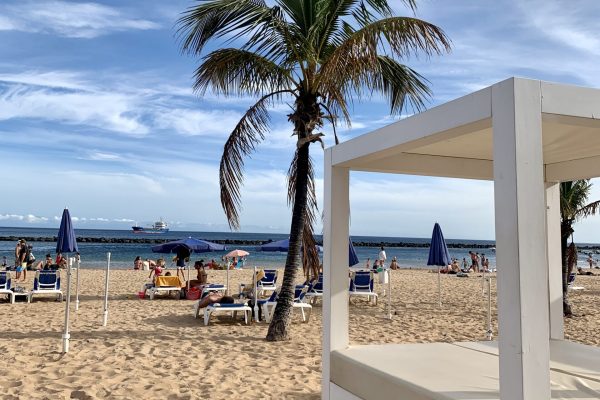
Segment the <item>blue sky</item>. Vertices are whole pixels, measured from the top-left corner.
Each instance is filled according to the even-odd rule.
[[[161,1],[121,0],[92,2],[4,0],[0,4],[0,164],[3,199],[0,206],[0,226],[58,227],[62,207],[69,206],[77,228],[129,228],[133,222],[150,223],[162,215],[174,230],[228,231],[219,200],[218,164],[226,138],[252,98],[218,98],[210,94],[201,99],[191,91],[193,71],[199,60],[180,54],[173,26],[179,14],[194,2],[186,0]],[[515,75],[600,88],[598,61],[600,54],[599,1],[583,0],[568,3],[557,0],[444,1],[420,0],[418,16],[442,27],[453,41],[453,53],[442,57],[410,59],[406,63],[430,80],[434,96],[429,106],[447,101]],[[447,238],[492,239],[494,235],[493,190],[491,182],[353,173],[351,179],[352,234],[429,237],[434,221],[440,222]],[[273,108],[273,131],[246,166],[241,223],[244,232],[287,232],[290,218],[285,195],[285,175],[296,144],[286,119],[287,105]],[[375,98],[354,105],[352,129],[340,128],[343,141],[392,122],[383,99]],[[600,243],[598,216],[577,225],[575,240]],[[311,147],[317,171],[319,195],[322,199],[322,150]],[[400,14],[407,14],[399,1],[391,1]],[[600,199],[600,183],[593,190],[593,199]],[[333,144],[329,135],[325,145]]]

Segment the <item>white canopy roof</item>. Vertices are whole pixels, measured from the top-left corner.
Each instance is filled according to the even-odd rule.
[[[494,85],[400,121],[331,148],[333,165],[345,167],[356,170],[435,176],[493,180],[492,94]],[[600,176],[600,90],[513,78],[516,81],[529,81],[539,85],[542,99],[541,103],[543,155],[546,181],[562,181]]]

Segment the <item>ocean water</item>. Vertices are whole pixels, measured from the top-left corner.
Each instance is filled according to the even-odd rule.
[[[152,244],[126,243],[78,243],[82,262],[82,268],[98,268],[106,266],[107,252],[111,252],[111,267],[122,269],[132,268],[134,257],[157,259],[162,256],[151,251]],[[171,231],[160,235],[142,235],[123,230],[76,229],[76,236],[81,237],[133,239],[134,238],[148,238],[174,240],[190,237],[208,240],[252,240],[263,241],[284,239],[289,236],[285,234],[259,233],[204,232]],[[286,252],[260,252],[258,246],[238,245],[227,245],[227,250],[242,249],[249,252],[245,267],[284,267]],[[429,247],[385,247],[388,260],[396,256],[401,267],[426,268]],[[0,236],[33,237],[52,237],[57,235],[57,229],[0,227]],[[353,242],[366,242],[378,244],[382,242],[393,243],[429,243],[429,238],[386,237],[352,236]],[[490,249],[470,248],[449,248],[450,256],[460,260],[464,257],[468,259],[468,251],[483,253],[490,259],[490,265],[496,267],[495,253]],[[44,259],[45,254],[50,253],[55,256],[55,242],[30,241],[29,244],[33,245],[33,253],[38,261]],[[369,257],[372,261],[377,258],[379,247],[356,246],[355,250],[360,261],[363,265]],[[14,261],[15,241],[0,241],[0,257],[5,256],[10,264]],[[219,261],[226,252],[216,252],[212,253],[192,254],[192,260],[203,259],[207,261],[213,259]],[[448,244],[457,244],[494,245],[494,241],[476,240],[462,240],[446,239]],[[165,254],[167,266],[171,264],[171,255]],[[584,256],[580,256],[579,264],[585,264]]]

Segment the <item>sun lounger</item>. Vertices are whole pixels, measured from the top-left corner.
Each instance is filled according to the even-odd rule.
[[[293,308],[301,310],[303,322],[308,322],[312,311],[312,306],[305,302],[305,298],[308,287],[307,285],[297,285],[295,289],[293,304]],[[277,304],[277,300],[274,301],[267,301],[262,304],[262,308],[264,317],[267,322],[270,322],[273,313],[269,310],[273,310]],[[308,312],[308,316],[305,312],[306,309]]]
[[[267,291],[273,291],[278,290],[276,286],[278,275],[278,270],[269,270],[265,269],[264,271],[265,275],[262,279],[257,282],[257,289],[261,294]]]
[[[34,279],[34,283],[33,290],[29,294],[29,301],[31,302],[35,294],[56,294],[59,301],[62,301],[63,297],[63,293],[60,289],[60,273],[57,269],[57,271],[37,271]]]
[[[156,294],[162,293],[166,292],[170,294],[170,293],[175,291],[179,293],[181,290],[181,288],[185,286],[184,284],[178,276],[157,276],[155,280],[154,286],[148,288],[149,298],[152,300]]]
[[[209,323],[210,317],[212,314],[222,312],[231,313],[233,318],[235,319],[238,311],[244,312],[244,320],[245,324],[248,324],[249,317],[252,313],[252,309],[245,303],[239,303],[227,304],[215,303],[208,306],[204,309],[204,324],[206,327]]]
[[[575,281],[577,274],[574,272],[573,272],[569,275],[568,282],[568,287],[567,285],[568,290],[585,290],[585,288],[581,286],[575,286]]]
[[[367,298],[369,302],[373,299],[376,306],[377,302],[378,296],[374,291],[374,283],[373,272],[366,271],[362,272],[358,271],[353,273],[350,280],[349,295],[349,299],[353,296],[362,296]]]
[[[11,279],[10,272],[6,271],[1,271],[0,274],[0,295],[7,295],[11,303],[15,303],[15,298],[14,293],[11,289]]]
[[[201,301],[204,297],[212,292],[217,292],[223,295],[226,291],[226,287],[224,285],[220,284],[211,284],[203,287],[200,299],[196,300],[193,307],[194,309],[194,318],[198,319],[200,312],[200,303]]]
[[[323,292],[323,273],[319,273],[318,279],[313,282],[308,288],[305,296],[308,298],[310,303],[314,304],[317,298],[321,298],[322,300]]]

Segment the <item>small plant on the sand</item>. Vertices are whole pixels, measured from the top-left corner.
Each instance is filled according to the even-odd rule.
[[[562,266],[563,309],[564,316],[570,316],[573,314],[571,305],[568,298],[568,278],[570,273],[569,264],[568,238],[574,233],[573,224],[577,221],[597,213],[600,206],[600,201],[596,201],[587,204],[592,184],[589,179],[560,183],[560,200],[561,222],[561,244]],[[570,263],[576,265],[576,250],[571,250],[571,258],[575,261]]]
[[[424,102],[430,95],[426,80],[415,71],[399,61],[421,52],[430,55],[450,51],[450,41],[439,27],[413,17],[396,17],[387,0],[274,0],[268,3],[263,0],[205,0],[185,11],[178,23],[183,52],[204,56],[195,73],[194,89],[202,95],[209,89],[216,94],[227,96],[251,96],[259,99],[246,112],[226,141],[220,165],[221,202],[231,228],[239,229],[240,188],[243,181],[244,158],[254,151],[270,128],[269,108],[278,103],[289,103],[292,112],[287,116],[293,127],[292,136],[296,136],[295,154],[288,171],[288,202],[292,207],[289,246],[279,298],[267,335],[268,340],[287,340],[292,313],[296,272],[300,264],[303,243],[304,256],[312,258],[305,265],[314,266],[319,264],[313,234],[313,226],[318,215],[313,164],[309,155],[309,146],[317,141],[323,146],[321,129],[326,122],[331,122],[336,145],[338,141],[335,128],[340,120],[350,126],[350,106],[354,99],[368,98],[375,92],[386,97],[390,104],[392,114],[399,114],[409,104],[417,111],[424,108]],[[217,49],[203,55],[207,42],[219,38],[239,47]],[[401,0],[411,11],[416,12],[416,0]]]

